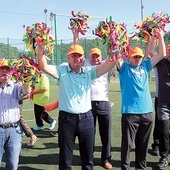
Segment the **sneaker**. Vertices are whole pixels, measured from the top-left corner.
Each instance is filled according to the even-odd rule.
[[[36,130],[43,130],[44,128],[44,126],[37,126],[32,129]]]
[[[107,162],[104,162],[103,165],[104,168],[109,170],[113,168],[112,167],[111,163]]]
[[[160,170],[164,169],[167,165],[168,167],[168,158],[160,158],[160,159],[157,165],[157,168]]]
[[[52,132],[51,135],[55,137],[58,137],[58,132]]]
[[[54,129],[56,122],[56,120],[54,120],[50,125],[49,130],[50,130]]]
[[[159,147],[158,146],[154,146],[154,148],[153,146],[151,151],[150,149],[150,154],[154,156],[159,156]]]

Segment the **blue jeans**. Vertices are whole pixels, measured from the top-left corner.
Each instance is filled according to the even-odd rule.
[[[8,170],[17,170],[18,168],[19,157],[21,149],[22,143],[21,129],[20,126],[19,126],[15,128],[11,127],[7,128],[1,128],[0,126],[0,163],[2,160],[2,158],[4,151],[5,153],[6,166],[5,169]]]

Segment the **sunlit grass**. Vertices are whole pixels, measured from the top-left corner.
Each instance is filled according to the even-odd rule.
[[[25,135],[23,138],[23,145],[20,158],[19,169],[22,170],[54,170],[58,169],[58,156],[59,150],[57,142],[57,137],[52,137],[50,132],[53,132],[46,129],[42,131],[36,131],[35,133],[39,139],[36,144],[32,147],[27,147],[26,144],[29,140]],[[112,81],[109,84],[109,94],[110,102],[114,102],[114,106],[112,108],[112,159],[111,163],[113,164],[113,170],[120,170],[120,150],[121,138],[120,121],[121,117],[120,110],[120,102],[121,104],[120,94],[119,81]],[[35,122],[33,110],[33,104],[28,100],[24,101],[23,113],[24,117],[27,121],[31,128],[35,126]],[[94,170],[104,170],[101,166],[100,158],[101,154],[101,144],[99,134],[97,129],[95,143],[96,149],[94,153]],[[81,170],[81,164],[78,147],[76,139],[76,142],[73,159],[73,163],[72,170]],[[148,166],[147,170],[151,170],[155,166],[157,161],[158,161],[159,157],[155,157],[148,154]],[[51,93],[49,102],[56,100],[58,97],[58,87],[54,84],[51,88]],[[155,82],[151,81],[150,84],[152,96],[154,97],[155,86]],[[58,110],[56,110],[49,113],[53,118],[57,120]],[[134,150],[132,150],[131,155],[131,160],[132,170],[134,169]],[[152,135],[149,146],[151,149]],[[45,125],[48,129],[49,125],[45,123]],[[52,131],[57,131],[57,127]],[[26,110],[30,108],[32,110]],[[4,167],[4,162],[3,165]]]

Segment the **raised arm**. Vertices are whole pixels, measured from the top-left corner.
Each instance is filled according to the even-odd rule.
[[[105,62],[101,63],[103,64],[97,65],[97,76],[100,76],[104,74],[109,71],[115,66],[118,59],[117,60],[117,56],[116,54],[114,61],[110,61],[109,57],[106,58]]]
[[[120,59],[118,59],[117,63],[116,61],[116,66],[118,70],[120,70],[124,61],[123,60],[121,57]]]
[[[22,92],[25,96],[26,95],[30,93],[31,91],[30,83],[26,82],[21,85],[23,85]]]
[[[163,35],[163,31],[160,31],[156,32],[156,33],[158,37],[158,53],[156,53],[155,48],[155,40],[154,36],[150,37],[148,47],[148,53],[150,57],[151,55],[151,63],[153,67],[161,60],[166,56],[166,51]]]
[[[43,47],[40,45],[38,45],[37,50],[38,63],[40,70],[41,70],[46,73],[50,75],[55,78],[57,78],[57,74],[55,66],[49,65],[48,65],[46,57],[43,53]]]
[[[146,46],[145,57],[148,58],[152,58],[154,54],[155,56],[157,54],[155,50],[157,44],[157,40],[155,36],[150,36],[148,42]]]
[[[75,45],[79,44],[79,34],[78,29],[72,29],[73,37],[73,44]]]

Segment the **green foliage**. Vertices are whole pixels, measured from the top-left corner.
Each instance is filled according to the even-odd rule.
[[[0,43],[0,59],[6,58],[7,59],[18,59],[18,57],[25,55],[29,56],[32,54],[29,52],[27,52],[19,50],[17,47],[12,47],[14,46],[3,44],[5,43]]]
[[[16,58],[16,57],[19,53],[18,49],[16,47],[12,47],[9,45],[5,45],[7,44],[0,43],[0,59],[7,58],[5,59],[10,59],[10,56],[12,58]]]
[[[168,44],[170,44],[170,31],[169,31],[165,33],[164,38],[166,46]]]

